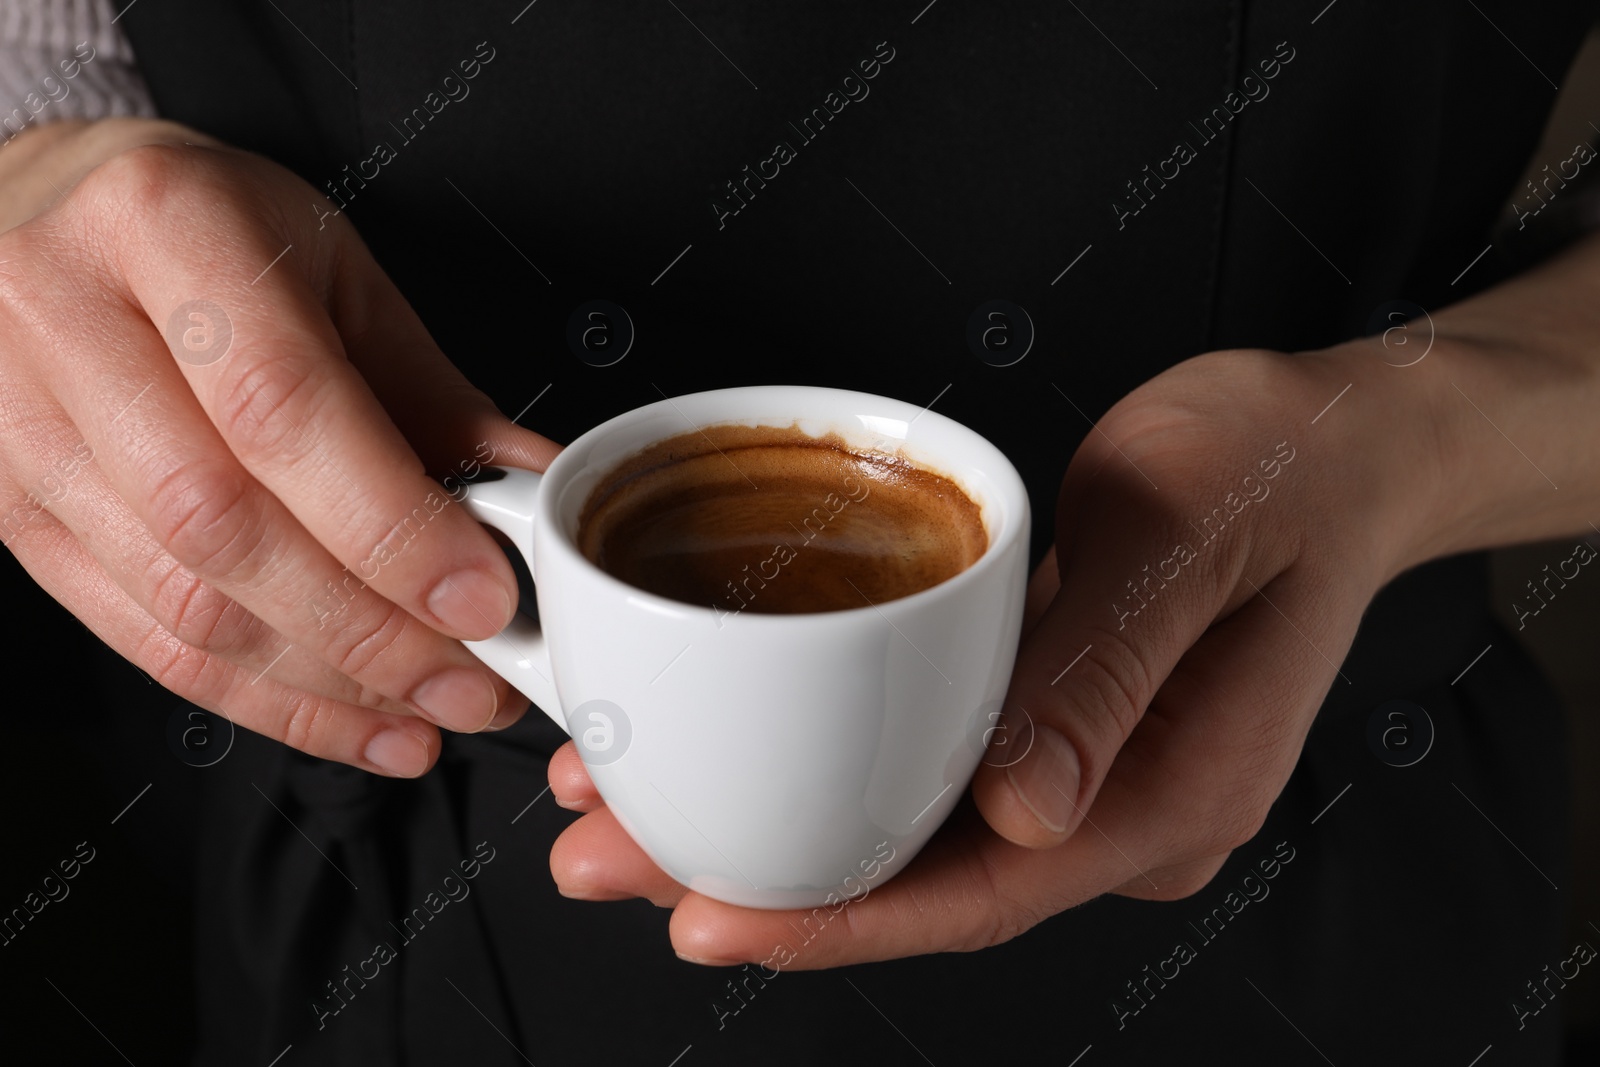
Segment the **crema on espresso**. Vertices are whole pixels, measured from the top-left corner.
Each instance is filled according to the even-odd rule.
[[[978,505],[952,480],[889,453],[853,448],[836,435],[813,437],[799,429],[721,425],[688,432],[648,447],[610,472],[592,491],[579,517],[578,547],[589,560],[622,581],[664,597],[725,612],[806,613],[865,607],[910,595],[955,576],[982,556],[989,544]]]

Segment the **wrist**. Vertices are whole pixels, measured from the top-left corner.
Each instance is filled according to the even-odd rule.
[[[1478,329],[1474,317],[1457,312],[1463,305],[1409,323],[1404,347],[1381,335],[1349,341],[1305,357],[1320,364],[1332,395],[1347,382],[1352,386],[1338,406],[1349,406],[1342,419],[1322,418],[1340,436],[1340,449],[1380,498],[1374,505],[1385,554],[1384,580],[1429,560],[1463,552],[1561,536],[1587,528],[1588,512],[1598,512],[1600,454],[1578,429],[1591,423],[1596,380],[1593,363],[1534,343],[1533,335],[1518,338]]]
[[[1479,505],[1473,495],[1485,488],[1464,475],[1460,419],[1439,388],[1452,394],[1447,367],[1464,357],[1465,342],[1437,335],[1425,318],[1408,326],[1405,336],[1395,333],[1355,339],[1319,351],[1297,354],[1296,360],[1318,379],[1330,405],[1317,414],[1309,433],[1328,442],[1322,453],[1341,468],[1335,478],[1340,487],[1331,523],[1364,527],[1379,585],[1426,561],[1481,546],[1462,541],[1462,525]]]

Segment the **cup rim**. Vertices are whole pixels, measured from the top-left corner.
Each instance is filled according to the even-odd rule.
[[[1029,500],[1025,484],[1012,461],[989,438],[955,419],[898,399],[861,391],[822,386],[784,385],[732,386],[669,397],[621,413],[587,430],[569,444],[550,464],[541,478],[533,511],[534,545],[561,554],[560,566],[578,568],[594,581],[653,610],[682,617],[715,620],[735,614],[757,626],[800,625],[811,619],[834,620],[872,613],[914,611],[923,604],[948,596],[1003,566],[1004,550],[1029,536],[1031,521]],[[993,488],[994,502],[1001,513],[999,536],[990,533],[988,547],[974,563],[949,578],[906,596],[856,607],[792,613],[733,611],[718,613],[714,607],[668,598],[617,578],[592,561],[578,548],[574,533],[564,529],[555,511],[571,478],[588,467],[587,455],[595,444],[626,426],[671,410],[699,428],[767,418],[761,415],[696,420],[684,415],[677,405],[705,403],[711,397],[741,394],[759,395],[792,394],[800,411],[804,397],[824,394],[833,402],[860,403],[892,409],[884,415],[906,415],[907,426],[924,418],[965,439],[962,449],[991,454],[993,462],[973,460]],[[627,456],[684,431],[678,430],[640,445]],[[838,420],[808,420],[804,414],[793,416],[794,422]],[[607,472],[626,459],[625,455],[608,464]],[[958,486],[970,499],[974,492],[958,482]],[[534,561],[535,587],[541,567]],[[950,478],[948,470],[936,471]]]

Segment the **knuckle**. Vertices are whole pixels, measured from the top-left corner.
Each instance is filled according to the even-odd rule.
[[[91,215],[104,212],[119,224],[147,225],[168,217],[177,197],[181,196],[193,167],[192,155],[181,146],[169,144],[147,144],[122,151],[89,172],[78,186]]]
[[[329,661],[342,673],[357,678],[370,673],[379,659],[396,649],[406,638],[412,619],[400,606],[384,600],[381,607],[375,609],[376,615],[370,612],[359,613],[332,636],[328,644]]]
[[[159,142],[140,145],[120,151],[88,172],[72,191],[74,203],[84,209],[81,216],[111,241],[119,241],[128,234],[167,239],[175,231],[192,231],[220,208],[239,208],[247,202],[248,175],[240,171],[227,154],[192,145]]]
[[[257,350],[245,370],[237,376],[218,398],[216,417],[219,429],[229,441],[263,455],[281,451],[286,444],[303,437],[299,427],[315,420],[318,396],[326,377],[300,362],[300,356],[287,353],[267,354]]]
[[[357,681],[354,693],[348,698],[347,702],[360,707],[379,709],[388,708],[392,702],[379,690],[363,682]]]
[[[1262,830],[1266,822],[1268,811],[1267,805],[1253,802],[1249,802],[1237,811],[1234,819],[1224,824],[1224,830],[1222,843],[1224,850],[1230,852],[1254,840]]]
[[[338,703],[324,696],[291,690],[289,697],[290,704],[277,732],[277,740],[297,750],[313,754],[325,750],[324,740],[329,733],[338,709]]]
[[[1074,677],[1070,700],[1072,719],[1084,724],[1098,735],[1098,740],[1119,744],[1131,734],[1155,694],[1150,674],[1138,652],[1115,633],[1100,631],[1092,635],[1091,647],[1072,671]]]
[[[186,158],[192,156],[181,146],[164,143],[152,143],[132,147],[119,152],[91,173],[111,182],[114,187],[131,187],[144,184],[155,185],[170,185],[177,172],[184,168]]]
[[[233,571],[259,546],[265,534],[265,520],[261,499],[247,475],[231,461],[208,458],[184,462],[161,479],[150,495],[148,507],[151,528],[159,543],[181,563],[201,573],[208,570]]]
[[[254,635],[253,617],[247,616],[236,602],[181,565],[175,563],[157,581],[152,597],[152,614],[174,636],[187,645],[224,656],[235,654],[247,648]]]
[[[1009,941],[1025,933],[1042,920],[1031,908],[1019,901],[1003,897],[997,897],[987,920],[980,929],[976,942],[970,946],[973,950],[991,948]]]
[[[211,655],[178,639],[158,623],[149,629],[134,651],[133,662],[141,664],[154,681],[168,690],[196,703],[202,703],[216,687],[216,676]]]
[[[1222,795],[1222,802],[1215,805],[1201,832],[1191,846],[1206,854],[1230,852],[1252,841],[1265,825],[1270,803],[1259,802],[1253,787],[1245,787],[1240,790]]]

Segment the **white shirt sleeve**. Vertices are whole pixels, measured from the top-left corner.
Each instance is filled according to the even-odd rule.
[[[156,110],[137,67],[132,48],[117,22],[131,0],[7,0],[0,4],[0,143],[7,142],[28,125],[71,119],[97,119],[115,116],[156,116]]]

